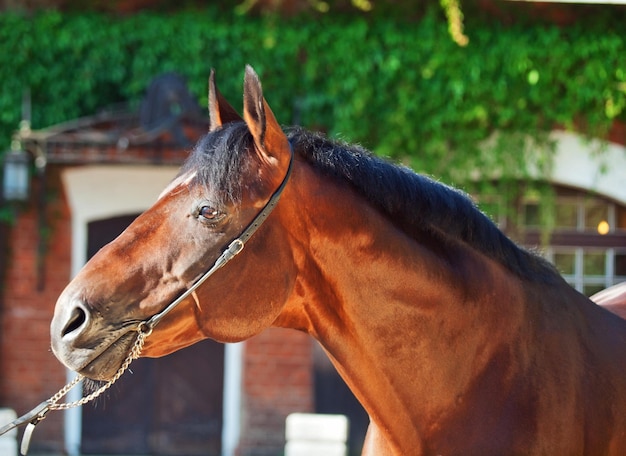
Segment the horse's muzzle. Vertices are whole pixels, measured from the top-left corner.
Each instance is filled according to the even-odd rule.
[[[124,360],[136,336],[136,332],[131,327],[113,328],[100,318],[96,317],[87,304],[63,293],[57,303],[51,325],[51,344],[53,353],[68,368],[96,380],[106,380],[113,376]]]

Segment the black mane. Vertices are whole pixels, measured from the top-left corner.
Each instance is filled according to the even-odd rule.
[[[520,277],[533,280],[550,281],[559,276],[551,264],[541,257],[521,248],[503,234],[500,230],[475,204],[466,193],[416,173],[406,167],[393,164],[375,155],[361,147],[327,139],[325,136],[296,127],[289,129],[287,135],[296,153],[304,157],[316,168],[327,174],[349,182],[354,188],[408,234],[414,237],[426,235],[445,243],[448,237],[462,241],[504,265]]]
[[[551,281],[559,276],[555,269],[544,259],[519,247],[503,234],[489,218],[481,212],[469,197],[463,192],[416,173],[406,167],[393,164],[378,157],[362,147],[328,139],[321,134],[309,132],[299,126],[287,129],[287,135],[295,153],[303,157],[315,168],[324,174],[346,182],[410,236],[416,238],[427,236],[444,244],[451,239],[463,242],[504,265],[520,277],[532,280]],[[244,183],[239,179],[246,164],[243,153],[252,143],[251,135],[244,123],[232,123],[203,137],[183,167],[182,171],[193,169],[199,171],[196,180],[201,184],[217,188],[223,196],[234,202],[240,199]]]

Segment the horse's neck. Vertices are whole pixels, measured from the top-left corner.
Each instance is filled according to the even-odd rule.
[[[343,377],[381,429],[406,426],[403,438],[437,422],[439,414],[462,401],[475,376],[496,356],[502,344],[516,335],[524,307],[515,304],[517,282],[499,266],[461,245],[454,246],[454,258],[442,259],[430,248],[420,244],[400,231],[362,199],[345,189],[338,189],[331,184],[305,190],[318,197],[305,199],[315,206],[298,208],[307,221],[307,228],[295,227],[293,236],[299,238],[294,247],[299,273],[294,295],[276,324],[305,330],[318,339]],[[502,306],[500,291],[507,294],[506,305]]]

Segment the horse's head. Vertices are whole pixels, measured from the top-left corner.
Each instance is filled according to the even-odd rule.
[[[252,69],[247,67],[244,85],[244,115],[242,119],[217,91],[212,73],[209,84],[210,131],[198,144],[178,175],[153,206],[140,216],[115,240],[99,251],[84,267],[59,297],[51,326],[52,347],[55,354],[66,366],[91,378],[108,379],[115,373],[135,340],[138,325],[161,311],[188,289],[207,271],[232,240],[237,238],[263,208],[285,177],[291,160],[290,145],[263,97],[259,79]],[[254,236],[243,253],[195,290],[160,323],[146,343],[143,354],[147,356],[161,356],[208,337],[225,342],[245,339],[268,327],[278,316],[294,283],[289,251],[279,241],[285,234],[280,225],[271,218]]]

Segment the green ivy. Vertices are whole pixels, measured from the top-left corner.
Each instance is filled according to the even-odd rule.
[[[19,122],[22,92],[31,90],[33,128],[39,128],[93,113],[114,102],[140,100],[151,78],[165,71],[177,71],[186,77],[193,92],[205,104],[208,72],[215,67],[219,86],[237,108],[240,104],[243,67],[250,62],[261,75],[266,95],[278,118],[286,125],[295,122],[355,142],[454,184],[464,183],[478,169],[525,177],[530,161],[550,167],[550,149],[546,134],[557,125],[577,129],[594,136],[603,136],[614,120],[626,120],[626,22],[621,14],[603,15],[561,27],[526,20],[507,25],[483,15],[465,11],[464,30],[470,43],[462,48],[449,38],[447,21],[438,3],[415,17],[399,18],[392,15],[338,14],[284,18],[271,14],[252,16],[212,7],[171,13],[144,13],[123,17],[100,13],[63,13],[45,10],[31,16],[7,12],[0,14],[0,146],[5,150]],[[545,148],[529,147],[528,137]],[[497,139],[483,144],[497,132]]]

